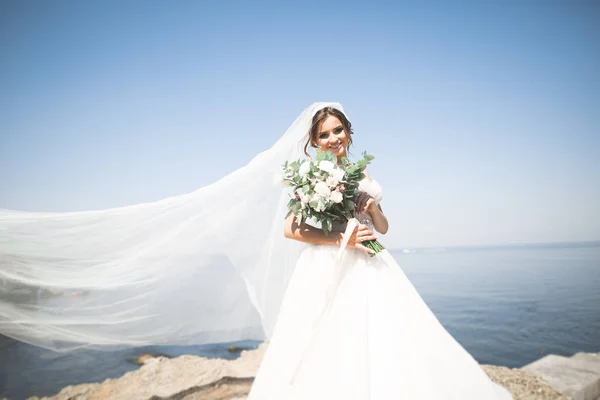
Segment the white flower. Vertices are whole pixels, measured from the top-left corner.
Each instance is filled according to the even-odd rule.
[[[317,193],[323,197],[329,197],[331,192],[327,184],[327,183],[321,181],[316,184],[314,189],[316,193]]]
[[[327,178],[326,182],[328,186],[333,188],[337,186],[339,183],[339,181],[333,177],[332,178],[331,176]]]
[[[319,164],[319,169],[326,172],[331,172],[334,170],[335,166],[332,162],[326,160],[322,160]]]
[[[340,181],[344,178],[345,174],[345,173],[342,169],[338,168],[335,168],[331,175],[335,180]]]
[[[317,194],[314,194],[311,199],[311,200],[310,204],[315,211],[320,212],[324,211],[326,208],[326,199]]]
[[[299,189],[296,192],[299,196],[302,203],[308,203],[310,200],[310,195],[304,193],[304,191]]]
[[[333,201],[335,203],[341,203],[343,200],[343,194],[337,191],[332,191],[330,197],[332,202]]]
[[[308,162],[303,162],[300,166],[298,171],[299,175],[304,176],[310,171],[310,163]]]

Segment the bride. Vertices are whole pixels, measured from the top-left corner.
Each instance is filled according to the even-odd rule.
[[[246,339],[269,340],[269,345],[250,393],[250,400],[337,399],[511,399],[510,393],[492,382],[475,361],[443,328],[386,249],[372,258],[360,243],[388,230],[388,222],[381,207],[382,193],[380,186],[367,177],[360,184],[361,194],[357,202],[359,227],[337,225],[327,237],[316,226],[298,225],[286,218],[288,194],[281,181],[282,163],[308,156],[308,146],[332,151],[341,159],[352,142],[350,125],[339,103],[310,104],[271,148],[261,153],[244,166],[212,184],[192,192],[154,202],[104,210],[65,213],[0,210],[0,334],[55,351],[69,351],[83,347],[103,350],[150,345],[185,345],[225,342]]]
[[[292,214],[286,219],[284,229],[285,237],[309,244],[300,255],[283,301],[274,332],[250,393],[249,400],[285,399],[501,399],[512,399],[510,393],[490,380],[477,363],[446,331],[423,301],[387,250],[372,257],[367,254],[373,251],[360,244],[366,240],[376,239],[372,229],[384,235],[388,231],[388,222],[381,207],[382,189],[367,176],[360,184],[361,191],[356,202],[358,217],[362,224],[350,231],[340,226],[327,236],[317,227],[307,224],[297,225]],[[340,163],[352,141],[351,125],[339,106],[331,105],[319,109],[312,118],[305,148],[309,146],[334,152]],[[336,248],[343,244],[347,243],[347,250]]]

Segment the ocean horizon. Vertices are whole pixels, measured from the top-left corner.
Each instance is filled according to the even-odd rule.
[[[524,242],[502,243],[483,244],[473,245],[451,245],[429,246],[401,246],[388,249],[391,252],[420,252],[425,253],[441,251],[456,251],[505,249],[532,248],[546,248],[569,247],[593,247],[600,246],[600,240],[588,240],[586,241],[567,241],[545,242]]]

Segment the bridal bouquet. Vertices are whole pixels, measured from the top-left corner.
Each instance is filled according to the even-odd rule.
[[[355,202],[359,192],[359,182],[366,176],[362,173],[374,157],[363,152],[363,158],[354,163],[343,157],[341,165],[337,165],[337,157],[330,151],[317,150],[317,161],[303,159],[291,162],[286,161],[283,167],[283,180],[285,185],[291,187],[293,193],[288,204],[289,211],[285,218],[292,214],[296,217],[296,221],[299,225],[308,218],[320,223],[323,231],[327,236],[331,230],[334,222],[345,222],[355,217]],[[372,240],[361,243],[378,253],[385,248],[376,240]]]

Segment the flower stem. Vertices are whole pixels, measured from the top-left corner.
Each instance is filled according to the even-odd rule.
[[[369,255],[372,257],[384,250],[386,248],[377,240],[371,240],[363,242],[363,246],[364,245],[374,251],[374,253]]]

